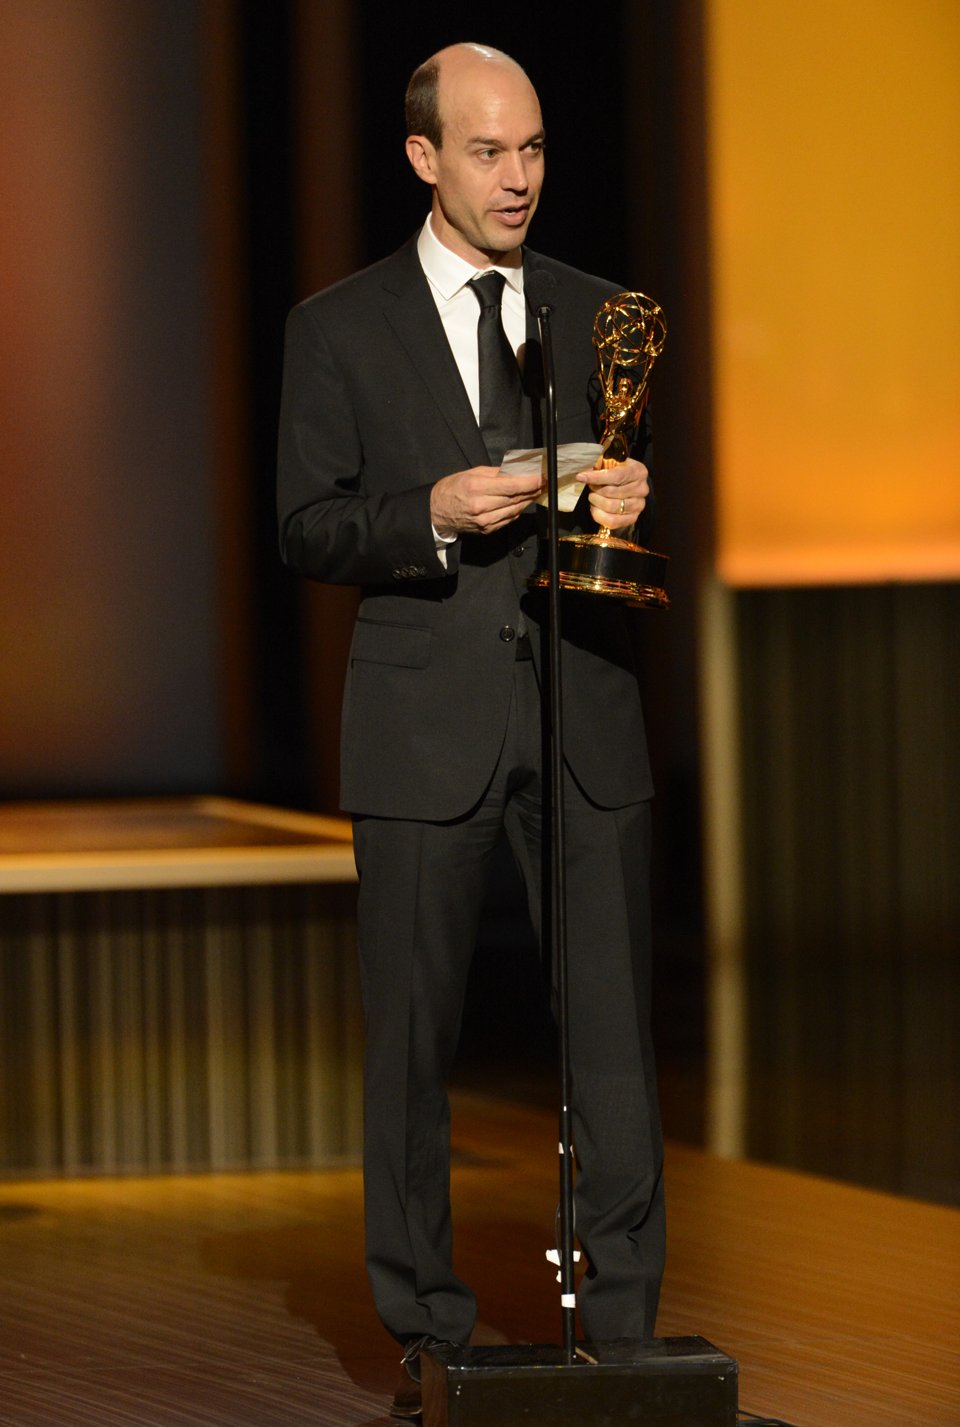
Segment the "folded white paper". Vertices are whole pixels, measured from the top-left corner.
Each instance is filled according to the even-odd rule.
[[[583,490],[583,483],[575,479],[578,474],[595,466],[603,448],[597,443],[575,442],[559,445],[557,455],[558,477],[558,508],[566,513],[573,510]],[[546,479],[546,451],[543,447],[530,449],[514,449],[506,453],[501,464],[501,472],[517,474],[540,474]],[[548,497],[546,493],[536,501],[545,507],[548,503]]]

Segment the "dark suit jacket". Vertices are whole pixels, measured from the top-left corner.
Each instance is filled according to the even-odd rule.
[[[415,238],[393,256],[300,304],[288,319],[280,432],[278,497],[281,551],[289,566],[309,578],[364,587],[345,690],[342,730],[342,802],[348,812],[441,821],[462,815],[479,799],[497,760],[510,701],[516,647],[509,634],[517,626],[521,601],[537,652],[543,596],[528,594],[525,582],[535,567],[537,515],[532,512],[494,536],[462,538],[447,549],[447,569],[437,556],[429,512],[430,487],[443,475],[490,462],[418,257]],[[563,595],[565,754],[586,795],[604,807],[644,800],[652,793],[629,620],[637,616],[606,597]],[[544,268],[555,277],[554,335],[559,441],[596,440],[593,320],[598,307],[618,288],[525,249],[525,274]],[[541,443],[540,357],[531,321],[525,367],[525,428],[518,443]]]

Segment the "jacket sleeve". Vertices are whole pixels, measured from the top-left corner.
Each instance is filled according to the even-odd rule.
[[[366,488],[363,447],[348,370],[309,304],[300,304],[287,320],[278,448],[278,510],[280,549],[284,562],[299,574],[325,582],[363,585],[447,577],[459,547],[447,547],[448,568],[438,558],[430,517],[430,484],[372,492]]]

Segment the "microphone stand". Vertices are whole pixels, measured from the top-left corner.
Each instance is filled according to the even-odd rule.
[[[560,1090],[559,1119],[560,1188],[559,1211],[559,1250],[563,1346],[567,1364],[573,1364],[575,1349],[575,1321],[573,1161],[570,1064],[563,783],[563,738],[561,668],[561,619],[559,565],[559,524],[555,374],[549,305],[541,304],[536,311],[542,353],[546,394],[546,442],[548,494],[548,695],[550,771],[550,894],[543,896],[543,914],[549,909],[557,983]]]

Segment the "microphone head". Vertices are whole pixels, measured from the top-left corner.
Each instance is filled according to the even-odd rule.
[[[552,312],[557,285],[554,275],[546,271],[537,269],[524,277],[524,293],[527,304],[534,317],[544,309]]]

